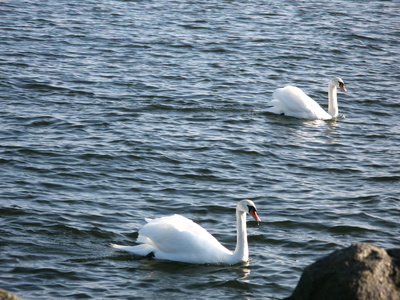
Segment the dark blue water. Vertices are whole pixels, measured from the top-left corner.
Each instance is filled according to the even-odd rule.
[[[398,1],[229,1],[4,1],[0,3],[0,236],[1,266],[0,285],[25,299],[277,299],[290,295],[306,265],[320,257],[354,242],[368,242],[387,248],[398,247],[400,242],[399,163],[400,59],[400,5]],[[133,244],[145,218],[178,213],[191,218],[208,230],[230,249],[235,247],[235,206],[238,201],[250,197],[256,204],[263,223],[247,222],[251,260],[248,265],[224,266],[200,266],[169,262],[143,261],[108,247],[110,243]],[[273,115],[263,112],[275,88],[290,84],[298,85],[327,110],[327,84],[336,75],[344,79],[348,92],[338,94],[340,112],[346,118],[330,121],[310,121]]]

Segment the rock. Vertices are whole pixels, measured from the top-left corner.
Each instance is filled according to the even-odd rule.
[[[393,300],[400,300],[400,249],[387,250],[371,244],[354,244],[347,248],[335,251],[327,256],[306,267],[292,295],[286,300]]]
[[[11,293],[5,290],[0,288],[0,300],[19,300],[21,299]]]

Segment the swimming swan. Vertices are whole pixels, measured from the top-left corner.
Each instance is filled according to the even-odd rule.
[[[338,117],[337,91],[337,87],[341,88],[343,91],[347,91],[341,78],[336,77],[331,80],[328,87],[328,113],[320,107],[320,105],[308,96],[299,88],[292,86],[288,86],[276,89],[273,94],[273,100],[269,102],[267,111],[272,113],[300,118],[316,120],[318,119],[327,120]]]
[[[246,225],[246,213],[250,214],[257,222],[262,222],[257,214],[255,204],[250,200],[243,200],[238,203],[236,210],[237,226],[237,242],[235,252],[229,250],[219,243],[216,238],[199,225],[188,219],[180,215],[175,215],[158,218],[151,220],[146,220],[148,223],[139,230],[139,235],[137,241],[141,245],[133,246],[124,246],[111,244],[112,247],[142,256],[154,257],[158,259],[200,264],[212,263],[233,264],[249,261]]]

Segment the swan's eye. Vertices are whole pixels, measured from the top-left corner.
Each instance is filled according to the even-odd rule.
[[[339,87],[340,87],[344,86],[344,82],[339,82]]]
[[[249,206],[248,204],[249,213],[253,212],[254,211],[255,213],[256,209],[254,206]]]

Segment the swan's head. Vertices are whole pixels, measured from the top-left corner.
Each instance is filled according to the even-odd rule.
[[[237,210],[240,211],[250,214],[257,222],[261,222],[261,220],[258,216],[256,207],[253,201],[249,200],[243,200],[239,202],[237,206]]]
[[[344,81],[341,78],[337,77],[331,80],[330,84],[336,87],[338,87],[344,91],[347,91],[345,87]]]

